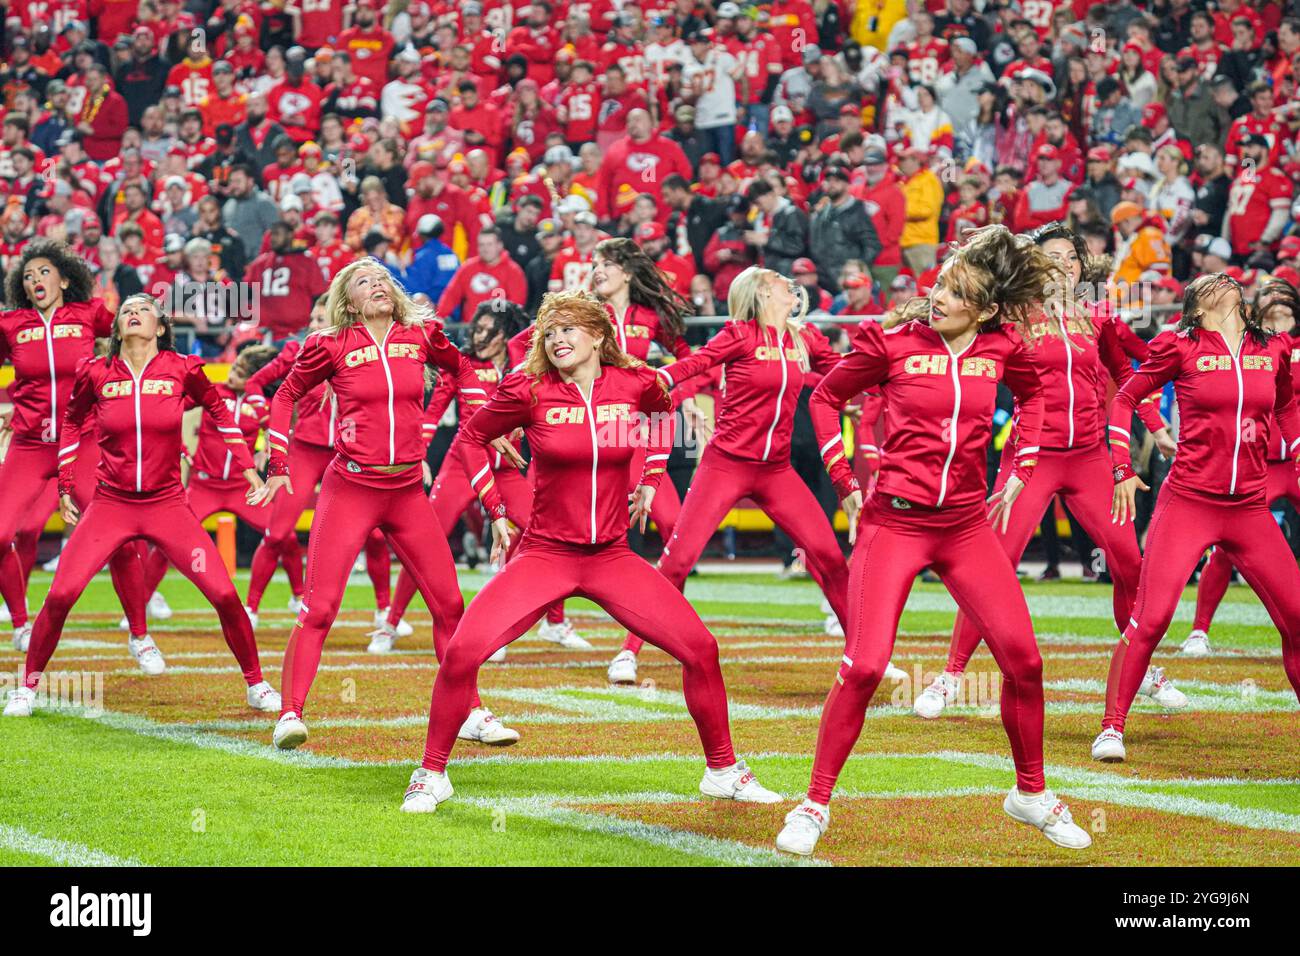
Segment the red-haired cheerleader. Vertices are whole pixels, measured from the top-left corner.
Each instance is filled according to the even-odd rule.
[[[854,348],[817,388],[809,405],[823,455],[856,535],[851,563],[846,651],[823,711],[807,800],[788,814],[776,846],[787,852],[810,855],[829,822],[829,801],[837,779],[862,730],[866,709],[889,659],[903,608],[917,572],[928,566],[938,574],[960,608],[977,624],[1002,672],[1001,710],[1016,769],[1016,784],[1003,803],[1007,814],[1042,831],[1053,843],[1073,849],[1090,846],[1090,836],[1073,822],[1068,808],[1046,789],[1043,767],[1043,695],[1041,661],[1022,589],[987,517],[999,519],[1004,532],[1014,503],[1033,472],[1044,412],[1043,388],[1026,349],[1008,326],[1041,301],[1045,289],[1058,275],[1055,264],[1028,240],[997,225],[978,231],[946,260],[929,298],[908,305],[916,317],[886,332],[876,322],[864,321],[855,336]],[[839,413],[845,402],[872,388],[884,392],[888,433],[876,486],[866,504],[842,450]],[[1020,405],[1020,440],[1012,475],[985,508],[985,459],[999,380],[1011,389]]]
[[[252,559],[246,607],[256,627],[261,601],[279,560],[285,569],[291,590],[289,609],[296,614],[301,610],[303,587],[303,557],[296,533],[297,523],[334,457],[338,425],[337,406],[326,383],[322,383],[298,400],[289,446],[290,484],[274,500],[265,534]],[[363,547],[365,566],[375,592],[377,623],[384,619],[389,605],[389,573],[388,545],[378,530],[369,534]],[[245,391],[249,397],[264,395],[264,390],[285,377],[292,368],[302,344],[290,340],[276,357],[248,378]],[[326,327],[325,296],[321,297],[313,308],[309,331],[316,332]],[[399,621],[398,635],[409,635],[413,629]]]
[[[262,485],[248,449],[197,357],[182,357],[173,350],[171,325],[154,298],[141,294],[127,297],[119,307],[108,357],[85,360],[79,365],[64,419],[59,457],[59,488],[64,519],[75,528],[64,549],[50,589],[34,626],[21,686],[14,691],[4,711],[6,716],[30,716],[39,679],[56,647],[70,609],[110,555],[134,538],[151,542],[196,585],[218,612],[225,640],[236,657],[247,686],[246,703],[258,711],[279,711],[281,697],[263,678],[253,634],[233,584],[212,541],[186,503],[180,477],[182,418],[187,403],[203,406],[225,432],[235,464],[250,487],[250,498]],[[93,416],[100,453],[96,491],[83,516],[72,498],[74,471],[83,424]]]
[[[596,602],[623,625],[640,632],[683,664],[683,696],[703,742],[707,766],[700,788],[707,796],[756,802],[777,802],[781,797],[763,788],[732,749],[725,691],[715,640],[683,595],[626,545],[628,519],[645,527],[672,441],[672,403],[664,386],[649,369],[622,352],[604,306],[583,292],[548,294],[539,311],[533,344],[524,368],[503,381],[490,401],[462,426],[461,445],[477,491],[493,520],[495,562],[509,546],[509,523],[493,479],[486,443],[524,428],[536,473],[534,506],[519,550],[474,598],[441,662],[433,689],[428,736],[422,765],[413,772],[401,809],[410,812],[430,812],[453,794],[446,768],[461,720],[470,706],[478,670],[493,653],[525,632],[549,602],[579,595]],[[629,509],[626,475],[641,441],[647,443],[642,472]]]
[[[425,410],[424,433],[426,445],[436,432],[437,424],[453,400],[459,395],[458,412],[462,424],[491,397],[507,370],[507,342],[528,325],[528,316],[519,305],[495,301],[482,303],[475,310],[465,360],[477,380],[474,388],[459,388],[456,381],[446,376],[440,379]],[[476,498],[460,449],[458,435],[448,450],[428,497],[441,527],[448,532]],[[532,487],[520,470],[524,460],[511,445],[505,451],[495,450],[492,455],[492,475],[505,504],[508,518],[518,527],[525,527],[532,505]],[[369,653],[389,653],[400,635],[397,629],[417,589],[409,572],[401,570],[386,620],[370,635]],[[564,646],[590,646],[569,629],[570,639],[580,641],[581,645],[569,643]],[[504,660],[504,648],[494,660]]]
[[[1060,494],[1091,539],[1101,548],[1113,581],[1113,609],[1117,630],[1122,631],[1128,622],[1136,594],[1141,557],[1134,528],[1111,522],[1111,467],[1106,445],[1106,400],[1109,380],[1121,387],[1134,373],[1117,333],[1118,318],[1097,304],[1075,300],[1087,254],[1082,239],[1063,224],[1055,223],[1036,230],[1029,238],[1064,271],[1065,280],[1047,302],[1018,326],[1021,339],[1043,385],[1045,411],[1034,478],[1019,499],[1013,517],[996,537],[1015,566],[1054,496]],[[920,717],[935,718],[959,696],[963,672],[983,636],[971,620],[958,612],[946,669],[914,702],[914,710]],[[1189,701],[1157,668],[1152,668],[1140,690],[1168,709],[1184,709]],[[1173,440],[1152,399],[1138,404],[1138,415],[1164,451],[1173,453]],[[1014,470],[1016,446],[1023,444],[1016,428],[1004,449],[995,491],[1000,491]]]
[[[345,266],[332,281],[326,305],[328,327],[309,336],[271,403],[269,500],[280,489],[291,490],[288,431],[295,404],[322,383],[328,383],[337,404],[336,454],[322,481],[310,537],[303,605],[287,646],[282,678],[284,705],[272,741],[281,749],[294,749],[307,739],[302,708],[317,670],[326,635],[338,612],[353,560],[372,531],[378,528],[396,550],[432,612],[435,653],[441,661],[464,608],[447,540],[423,492],[422,468],[425,446],[421,436],[426,366],[433,365],[473,388],[473,379],[459,354],[436,324],[423,321],[420,312],[377,260],[363,259]],[[461,736],[486,743],[511,744],[519,738],[479,704],[472,686],[473,710],[468,705],[458,726]]]
[[[1297,334],[1297,320],[1300,316],[1300,296],[1292,285],[1283,281],[1265,283],[1256,295],[1253,306],[1264,329],[1277,335],[1290,346],[1293,391],[1300,395],[1300,338]],[[1232,560],[1222,548],[1216,548],[1202,570],[1198,585],[1196,611],[1192,632],[1182,646],[1182,653],[1193,658],[1210,655],[1209,630],[1215,613],[1226,592],[1232,573]],[[1270,420],[1267,459],[1266,497],[1270,504],[1288,499],[1300,510],[1300,486],[1297,482],[1296,467],[1274,420]]]
[[[247,502],[243,480],[223,426],[206,409],[200,420],[197,436],[197,444],[190,468],[186,490],[188,503],[200,522],[219,512],[231,512],[260,533],[265,532],[270,510]],[[259,435],[269,422],[269,406],[262,394],[248,394],[245,387],[249,378],[276,355],[276,350],[268,346],[254,346],[241,351],[229,371],[226,382],[214,386],[247,447],[254,448]],[[145,593],[155,592],[169,565],[163,553],[155,548],[145,559]],[[250,620],[256,628],[256,614],[249,612]],[[274,567],[274,552],[267,553]]]
[[[26,605],[27,556],[34,558],[34,544],[49,513],[44,506],[58,472],[58,448],[62,438],[60,429],[79,363],[94,356],[95,338],[110,335],[114,319],[101,300],[91,298],[93,279],[84,261],[74,256],[62,242],[40,241],[28,245],[5,279],[6,300],[16,308],[0,314],[0,361],[12,361],[15,378],[9,390],[14,409],[10,421],[0,423],[0,431],[13,430],[0,478],[0,587],[12,618],[14,649],[26,652],[32,632]],[[110,554],[108,561],[114,584],[130,623],[129,651],[147,670],[158,650],[146,631],[144,580],[135,544]],[[86,506],[94,488],[82,480],[72,488],[78,507]],[[21,554],[13,548],[15,541],[26,542]]]
[[[807,308],[806,291],[771,270],[753,267],[736,276],[728,296],[729,323],[696,353],[658,371],[672,388],[721,364],[725,383],[713,437],[702,455],[673,534],[668,539],[657,567],[679,590],[726,513],[743,498],[751,498],[780,526],[804,553],[807,568],[821,588],[839,621],[845,621],[847,566],[835,534],[810,489],[791,465],[790,443],[798,397],[809,372],[826,373],[841,360],[819,330],[800,321]],[[630,633],[608,669],[609,681],[620,684],[634,683],[641,639]]]
[[[592,290],[605,305],[619,346],[628,356],[645,363],[653,346],[678,360],[691,356],[690,346],[686,343],[684,318],[690,305],[674,291],[654,261],[631,239],[618,238],[599,241],[595,248],[590,282]],[[665,545],[672,536],[682,507],[675,485],[669,480],[658,490],[651,519]],[[562,603],[547,609],[547,619],[539,629],[539,636],[568,648],[590,648],[590,644],[577,635],[564,616]],[[705,421],[692,397],[705,380],[703,376],[676,387],[671,397],[695,429]],[[521,362],[531,343],[533,332],[531,328],[512,340],[513,357]],[[633,458],[629,473],[629,494],[641,472],[641,458]],[[629,655],[631,665],[635,681],[635,655]]]
[[[1284,670],[1300,698],[1300,570],[1269,508],[1269,449],[1282,440],[1293,466],[1300,448],[1300,414],[1294,402],[1290,337],[1266,332],[1258,314],[1248,309],[1237,280],[1218,273],[1195,278],[1185,289],[1182,316],[1176,329],[1163,331],[1152,340],[1150,357],[1117,395],[1109,417],[1115,481],[1113,518],[1122,525],[1134,514],[1135,488],[1144,486],[1131,469],[1127,430],[1130,414],[1143,397],[1173,381],[1179,412],[1178,454],[1162,487],[1148,531],[1135,608],[1112,657],[1102,729],[1092,746],[1093,759],[1116,763],[1127,758],[1123,734],[1128,713],[1155,648],[1172,620],[1182,590],[1208,546],[1220,547],[1259,597],[1281,634]],[[1296,477],[1293,469],[1289,475],[1293,493]]]

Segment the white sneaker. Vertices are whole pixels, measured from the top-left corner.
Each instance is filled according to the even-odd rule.
[[[488,658],[486,662],[493,663],[504,663],[506,659],[508,645],[501,647]]]
[[[447,800],[453,795],[454,790],[446,773],[439,773],[420,767],[413,772],[399,810],[410,813],[427,813],[436,811],[438,804]]]
[[[6,604],[2,601],[0,601],[0,623],[8,623],[12,621],[12,616]]]
[[[763,803],[777,803],[783,800],[781,795],[763,787],[743,760],[739,761],[730,767],[716,770],[707,767],[699,786],[700,792],[707,796],[744,802]]]
[[[803,856],[811,856],[820,837],[829,825],[830,811],[828,806],[819,805],[806,798],[802,803],[787,814],[785,818],[785,824],[776,841],[777,850]]]
[[[906,671],[894,665],[891,660],[887,662],[883,675],[884,679],[895,681],[900,681],[905,679],[909,676]]]
[[[414,630],[413,626],[407,623],[404,619],[400,619],[394,627],[395,633],[398,638],[413,636]]]
[[[480,707],[472,710],[456,735],[459,739],[497,746],[508,746],[517,742],[520,738],[518,731],[505,727],[488,709]]]
[[[36,695],[34,690],[25,686],[16,688],[10,692],[9,698],[4,708],[3,717],[30,717],[33,710]]]
[[[147,634],[140,638],[128,637],[128,651],[137,662],[142,672],[150,676],[156,676],[162,674],[165,669],[165,661],[151,636]]]
[[[255,710],[265,712],[279,712],[282,706],[281,695],[266,681],[264,680],[247,688],[247,704]]]
[[[1041,831],[1048,840],[1059,846],[1071,849],[1081,849],[1089,847],[1092,842],[1090,835],[1074,823],[1068,807],[1064,802],[1058,800],[1049,789],[1039,794],[1023,795],[1014,787],[1008,794],[1004,802],[1004,811],[1015,820],[1033,826]]]
[[[388,654],[393,650],[397,636],[395,630],[390,627],[387,622],[383,622],[373,631],[369,633],[370,642],[367,648],[367,652],[373,654]]]
[[[151,596],[147,604],[147,612],[148,616],[157,620],[169,620],[173,615],[173,611],[164,596],[159,592],[155,591]]]
[[[1091,755],[1094,760],[1110,763],[1115,762],[1123,762],[1126,758],[1126,752],[1123,741],[1123,732],[1111,728],[1105,728],[1095,739],[1091,748]]]
[[[926,719],[935,719],[940,715],[947,705],[955,700],[961,684],[961,675],[951,673],[945,671],[915,699],[913,709],[915,714]]]
[[[608,667],[607,675],[609,683],[619,685],[635,685],[637,681],[637,657],[631,650],[622,650],[616,656]]]
[[[1149,697],[1166,710],[1183,710],[1189,706],[1189,701],[1185,694],[1180,691],[1165,676],[1162,668],[1152,666],[1148,670],[1137,693]]]
[[[539,636],[544,640],[568,649],[592,649],[592,645],[575,631],[571,623],[566,618],[556,625],[544,620],[539,629]]]
[[[256,629],[259,623],[259,613],[251,609],[249,606],[245,605],[244,609],[252,627]]]
[[[283,750],[292,750],[302,745],[307,740],[308,734],[307,726],[294,712],[287,712],[280,717],[273,732],[273,743],[276,748]]]
[[[33,626],[30,622],[14,629],[13,634],[13,645],[16,651],[24,653],[28,650],[33,629]]]
[[[1181,654],[1190,657],[1205,657],[1211,654],[1211,650],[1208,633],[1201,630],[1193,630],[1181,647]]]
[[[301,596],[291,596],[288,602],[287,607],[290,612],[296,615],[300,613],[303,606],[303,602]]]
[[[130,626],[127,617],[123,616],[119,622],[118,629],[124,631],[129,631]]]
[[[828,613],[824,622],[823,628],[825,635],[833,637],[842,638],[845,636],[844,630],[837,616],[833,613]]]

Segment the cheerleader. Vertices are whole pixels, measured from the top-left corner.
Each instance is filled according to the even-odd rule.
[[[1016,769],[1016,784],[1002,804],[1009,815],[1040,830],[1052,842],[1067,848],[1088,847],[1092,840],[1045,785],[1042,754],[1043,712],[1042,666],[1023,592],[989,519],[1005,534],[1014,503],[1034,470],[1044,414],[1043,388],[1027,350],[1009,326],[1039,304],[1050,283],[1061,281],[1056,265],[1027,239],[1014,236],[1003,226],[979,230],[945,261],[928,300],[916,299],[906,308],[914,317],[886,332],[871,319],[859,326],[852,350],[815,390],[809,406],[827,467],[839,491],[855,543],[851,559],[846,652],[823,709],[808,797],[786,816],[776,847],[791,853],[810,855],[830,822],[829,801],[837,779],[862,730],[866,709],[884,673],[907,596],[919,570],[931,567],[986,640],[1003,675],[1001,710]],[[844,404],[867,390],[883,392],[886,406],[886,436],[877,484],[866,504],[845,456],[840,434],[840,411]],[[1011,473],[985,509],[985,461],[999,380],[1009,387],[1019,403],[1019,438]]]
[[[464,608],[449,547],[423,492],[421,422],[423,413],[426,365],[435,365],[471,389],[475,380],[438,325],[427,321],[379,261],[367,258],[346,265],[332,281],[326,305],[328,327],[309,336],[271,403],[270,474],[264,498],[270,502],[280,489],[292,492],[288,432],[295,404],[317,387],[327,382],[337,404],[336,453],[321,483],[310,541],[303,604],[288,642],[283,671],[284,705],[272,742],[281,749],[294,749],[308,738],[302,709],[318,668],[325,637],[338,612],[354,558],[374,529],[380,529],[412,576],[432,614],[435,653],[441,661]],[[488,744],[511,744],[520,738],[480,705],[471,686],[471,702],[461,714],[460,735]]]
[[[202,359],[177,355],[173,347],[171,325],[154,298],[140,293],[124,299],[114,325],[107,357],[80,362],[63,422],[59,462],[60,505],[65,522],[76,527],[64,549],[50,589],[34,627],[20,686],[13,692],[3,714],[30,717],[40,677],[56,647],[70,609],[109,556],[135,538],[151,542],[196,585],[218,613],[226,642],[237,659],[247,686],[247,705],[259,711],[279,711],[280,696],[263,678],[252,629],[215,546],[186,503],[180,477],[182,418],[187,402],[204,407],[222,431],[236,467],[250,487],[249,500],[263,486],[249,452],[222,399],[204,373]],[[94,496],[83,514],[73,498],[75,468],[83,425],[93,417],[101,453]]]
[[[1134,612],[1112,657],[1102,729],[1092,746],[1093,759],[1116,763],[1127,758],[1124,736],[1127,715],[1156,647],[1171,622],[1184,586],[1208,546],[1218,546],[1259,596],[1281,634],[1284,670],[1300,698],[1300,570],[1269,508],[1270,488],[1268,459],[1271,447],[1284,447],[1292,469],[1284,481],[1295,491],[1294,463],[1300,450],[1300,415],[1294,403],[1291,337],[1266,331],[1259,313],[1248,309],[1238,281],[1217,272],[1197,277],[1186,287],[1179,325],[1153,338],[1150,357],[1116,396],[1109,419],[1115,480],[1113,518],[1121,526],[1134,515],[1136,488],[1146,488],[1131,467],[1127,428],[1132,411],[1143,398],[1173,381],[1180,422],[1178,453],[1161,489],[1148,531]]]
[[[763,787],[732,750],[725,692],[716,641],[682,594],[626,545],[628,522],[644,527],[664,472],[672,437],[672,403],[661,380],[619,347],[616,331],[601,303],[577,291],[547,295],[539,311],[532,346],[523,370],[507,377],[487,404],[462,426],[460,446],[476,490],[493,520],[493,562],[502,560],[509,546],[510,528],[484,445],[523,427],[531,452],[536,485],[533,509],[519,550],[474,598],[442,659],[433,689],[428,736],[422,764],[412,775],[401,809],[408,812],[430,812],[454,793],[446,769],[460,721],[470,705],[479,668],[497,650],[524,633],[548,603],[576,595],[593,600],[626,627],[638,631],[683,664],[683,694],[704,746],[707,768],[699,788],[706,796],[769,804],[781,798]],[[640,441],[647,442],[641,473],[629,507],[626,478]]]

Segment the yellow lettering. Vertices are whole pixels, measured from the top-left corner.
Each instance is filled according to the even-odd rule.
[[[585,408],[581,406],[572,406],[570,407],[554,407],[547,410],[545,418],[547,423],[555,425],[562,424],[582,424],[585,420]]]
[[[904,372],[908,374],[925,374],[940,375],[947,374],[948,356],[942,355],[913,355],[904,360]]]
[[[1242,365],[1244,370],[1258,370],[1273,371],[1273,365],[1271,356],[1263,356],[1254,355],[1242,357]]]
[[[127,397],[133,394],[133,381],[113,381],[107,382],[102,386],[101,395],[105,398]]]
[[[630,416],[631,410],[631,404],[621,403],[616,404],[597,406],[595,410],[596,420],[599,423],[621,420]]]
[[[419,346],[414,343],[390,343],[388,347],[388,357],[393,358],[398,358],[419,359]]]
[[[959,373],[964,376],[983,376],[997,379],[997,366],[994,360],[983,357],[970,357],[963,359]]]
[[[83,327],[80,325],[61,325],[53,327],[53,337],[57,339],[64,338],[79,338],[83,336]]]
[[[350,352],[345,357],[345,365],[350,368],[354,368],[364,363],[377,360],[379,357],[378,348],[374,345],[370,345]]]

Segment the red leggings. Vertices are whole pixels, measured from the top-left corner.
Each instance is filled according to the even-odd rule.
[[[593,600],[624,626],[638,631],[682,664],[684,700],[700,735],[708,766],[718,768],[736,763],[729,732],[727,700],[715,639],[683,595],[629,548],[623,538],[604,544],[586,546],[525,537],[518,552],[472,601],[440,663],[433,690],[423,767],[439,772],[445,769],[459,728],[471,708],[478,668],[494,653],[526,631],[549,602],[577,595]]]
[[[1091,539],[1100,547],[1113,581],[1113,610],[1117,630],[1122,631],[1130,617],[1136,594],[1141,562],[1135,531],[1131,524],[1120,526],[1111,521],[1113,478],[1110,461],[1105,448],[1100,443],[1091,447],[1070,450],[1042,449],[1033,475],[1014,504],[1006,533],[994,531],[1001,547],[1015,567],[1055,495],[1060,494]],[[956,618],[946,670],[955,674],[963,672],[980,641],[981,633],[960,610]],[[1009,472],[1005,453],[995,490],[1001,491]]]
[[[405,567],[409,569],[433,616],[433,645],[440,661],[465,608],[447,541],[424,495],[418,466],[398,475],[345,476],[331,466],[322,481],[309,542],[304,602],[286,649],[282,681],[283,712],[303,713],[304,703],[318,668],[325,638],[338,613],[353,562],[372,531],[378,528],[393,546]]]
[[[4,463],[0,467],[0,555],[6,556],[0,563],[0,590],[9,609],[15,629],[27,623],[26,590],[31,564],[24,560],[23,553],[35,557],[35,544],[51,511],[58,506],[57,491],[53,490],[57,473],[57,450],[54,445],[15,438],[10,444]],[[113,583],[134,637],[147,633],[145,607],[148,597],[138,550],[133,546],[116,550],[107,558]],[[73,500],[83,512],[95,493],[95,473],[98,462],[97,448],[91,441],[77,460]]]
[[[904,509],[893,506],[902,499],[882,497],[877,493],[867,500],[850,563],[846,653],[823,709],[808,797],[818,803],[828,803],[836,781],[861,732],[867,707],[891,656],[900,616],[916,575],[928,565],[940,576],[953,598],[984,635],[1003,676],[1001,712],[1016,767],[1017,786],[1022,792],[1035,793],[1044,790],[1042,665],[1021,585],[986,519],[983,503],[938,510],[916,506]]]
[[[743,498],[751,498],[804,552],[806,565],[841,622],[847,621],[847,566],[835,534],[814,495],[788,461],[763,464],[736,459],[711,446],[703,454],[672,534],[668,537],[657,566],[663,576],[679,590],[683,590],[686,579],[726,514]],[[637,654],[644,640],[630,632],[622,647]]]
[[[245,496],[249,485],[241,479],[237,482],[203,479],[192,473],[186,491],[186,496],[190,509],[201,523],[212,515],[222,512],[232,513],[259,532],[264,532],[271,509],[248,504]],[[156,591],[166,572],[168,561],[160,549],[153,549],[144,557],[146,593],[151,594]]]
[[[263,594],[273,575],[277,560],[287,572],[292,593],[299,597],[303,592],[303,556],[296,532],[297,521],[310,502],[316,486],[320,482],[335,454],[332,448],[313,445],[291,439],[289,447],[290,478],[293,494],[281,491],[271,505],[265,533],[254,555],[251,566],[247,605],[255,612],[259,609]]]
[[[1198,586],[1194,628],[1208,633],[1215,613],[1224,596],[1229,585],[1233,564],[1224,550],[1216,548],[1202,570]],[[1266,498],[1271,503],[1284,499],[1290,500],[1296,508],[1300,510],[1300,486],[1297,482],[1297,470],[1294,464],[1288,461],[1276,461],[1268,463]]]
[[[1300,569],[1267,505],[1263,491],[1253,499],[1231,498],[1176,489],[1169,480],[1162,487],[1149,528],[1134,613],[1114,652],[1110,667],[1103,727],[1124,731],[1127,714],[1145,675],[1155,649],[1172,620],[1184,587],[1204,551],[1213,544],[1221,548],[1260,598],[1281,635],[1284,670],[1292,686],[1300,699]]]
[[[257,649],[250,624],[234,586],[212,541],[188,508],[182,489],[142,497],[101,485],[76,525],[63,551],[50,591],[35,622],[25,666],[25,686],[35,687],[57,645],[69,611],[109,556],[137,537],[153,543],[195,584],[219,614],[224,638],[238,662],[247,683],[253,685],[263,680]]]

